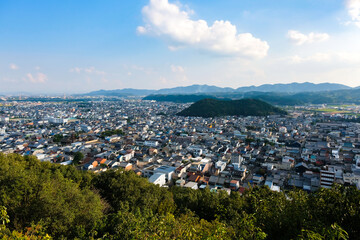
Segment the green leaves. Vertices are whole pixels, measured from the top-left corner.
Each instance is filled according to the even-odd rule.
[[[6,206],[10,221],[10,228],[20,231],[34,223],[40,223],[54,236],[60,236],[77,237],[76,226],[83,226],[87,231],[91,231],[103,215],[102,211],[103,207],[99,196],[90,190],[89,187],[80,188],[79,184],[64,176],[59,166],[43,163],[32,157],[23,158],[17,155],[0,155],[0,205]]]
[[[110,136],[117,135],[124,135],[123,131],[120,129],[117,129],[113,130],[108,130],[101,133],[100,137],[103,138]]]
[[[8,216],[7,213],[6,207],[2,206],[0,206],[0,231],[3,231],[6,227],[6,226],[10,221]]]
[[[298,237],[299,240],[307,239],[314,240],[345,240],[349,239],[349,236],[347,232],[343,229],[336,223],[335,223],[330,226],[331,227],[323,228],[320,232],[316,232],[309,230],[305,230],[303,229],[301,233]]]
[[[74,155],[73,163],[74,165],[78,165],[80,161],[82,161],[84,157],[84,154],[80,152],[76,152]]]
[[[140,178],[131,171],[113,171],[109,170],[93,179],[93,185],[99,192],[102,197],[109,203],[111,212],[117,212],[121,207],[123,203],[128,203],[132,209],[139,208],[143,210],[148,209],[158,214],[172,213],[176,207],[173,200],[171,193],[165,189],[149,183],[146,179]]]
[[[295,190],[282,193],[274,192],[265,187],[248,189],[243,195],[233,191],[229,196],[225,191],[212,192],[207,188],[203,190],[194,190],[186,188],[174,187],[167,189],[152,184],[132,172],[122,171],[109,171],[95,175],[89,172],[80,171],[73,167],[40,162],[35,157],[23,157],[14,154],[6,155],[0,154],[0,237],[7,239],[33,239],[68,238],[91,239],[95,238],[110,239],[356,239],[360,234],[360,191],[353,187],[335,186],[331,189],[321,189],[317,192],[309,194],[299,190]]]

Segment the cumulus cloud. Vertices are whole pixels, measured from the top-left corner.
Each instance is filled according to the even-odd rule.
[[[75,67],[69,70],[71,71],[69,72],[80,73],[92,74],[99,75],[105,75],[107,74],[103,71],[98,70],[94,67],[84,68]]]
[[[12,63],[9,65],[9,68],[12,70],[16,70],[20,68],[16,65],[17,64]]]
[[[316,33],[312,32],[308,34],[304,34],[298,31],[294,30],[289,30],[287,36],[291,41],[297,45],[309,44],[312,43],[319,42],[323,42],[329,39],[331,37],[326,33]]]
[[[140,34],[147,34],[164,37],[171,42],[170,49],[175,50],[180,46],[188,46],[224,55],[258,58],[262,58],[266,56],[269,48],[267,42],[254,37],[251,33],[238,33],[236,26],[232,24],[228,21],[220,20],[215,21],[210,27],[205,20],[193,20],[190,16],[194,12],[189,9],[184,9],[176,4],[170,3],[166,0],[150,0],[150,3],[142,9],[143,18],[145,22],[145,26],[139,26],[136,31]]]
[[[44,83],[48,80],[47,76],[43,73],[39,73],[32,75],[34,74],[28,73],[26,76],[28,81],[30,81],[32,83]]]
[[[175,73],[184,73],[185,71],[185,69],[181,66],[171,65],[170,68],[171,66],[171,71]]]
[[[360,0],[346,0],[346,5],[348,12],[348,13],[352,20],[352,24],[353,23],[358,27],[360,27]]]

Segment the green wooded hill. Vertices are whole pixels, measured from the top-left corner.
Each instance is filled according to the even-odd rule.
[[[230,116],[263,116],[280,114],[282,115],[287,114],[285,111],[260,100],[254,99],[229,100],[207,99],[203,99],[193,104],[189,107],[177,114],[180,116],[209,117]]]
[[[99,174],[78,170],[72,166],[62,166],[45,162],[41,162],[32,156],[23,157],[15,154],[5,155],[0,153],[0,239],[149,239],[272,239],[276,240],[301,239],[360,239],[360,192],[354,187],[335,186],[331,189],[322,189],[312,194],[297,190],[280,193],[271,191],[268,187],[258,187],[247,190],[241,195],[237,192],[233,192],[229,195],[224,191],[212,192],[207,188],[203,190],[195,190],[180,187],[162,188],[149,182],[130,171],[112,170]]]
[[[293,105],[316,104],[360,104],[360,88],[354,88],[356,89],[334,90],[330,91],[308,92],[261,92],[257,91],[243,92],[225,92],[197,94],[157,95],[149,95],[143,99],[149,100],[164,101],[184,103],[193,102],[206,98],[223,99],[221,100],[230,99],[247,99],[245,98],[258,99],[276,105],[288,105],[293,106]]]

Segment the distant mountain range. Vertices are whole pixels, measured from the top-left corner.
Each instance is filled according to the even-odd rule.
[[[157,95],[150,95],[143,98],[143,100],[154,100],[160,102],[165,102],[184,103],[195,102],[204,99],[216,99],[227,100],[231,100],[231,98],[227,98],[225,97],[212,95],[198,94],[161,94]],[[223,94],[226,95],[226,93]]]
[[[151,94],[155,92],[155,90],[138,89],[124,88],[126,89],[107,90],[101,90],[95,91],[88,93],[83,94],[79,94],[77,95],[88,96],[116,96],[120,97],[133,96],[143,96]]]
[[[277,105],[293,105],[316,104],[360,104],[360,88],[351,88],[353,89],[328,91],[308,92],[293,93],[283,92],[243,92],[225,93],[201,94],[184,94],[152,95],[147,96],[142,99],[147,100],[166,101],[168,102],[185,103],[194,102],[206,98],[223,99],[242,99],[246,98],[259,99],[266,102]]]
[[[200,85],[190,85],[192,86],[179,87],[162,89],[158,90],[152,94],[185,94],[204,93],[217,93],[232,92],[237,91],[234,89],[229,87],[225,88],[217,87],[218,86]]]
[[[81,94],[79,95],[86,96],[116,96],[120,97],[135,96],[158,95],[163,94],[163,95],[170,94],[198,94],[221,93],[234,93],[257,92],[270,92],[291,93],[310,92],[329,91],[340,90],[353,89],[350,87],[342,84],[326,83],[317,84],[306,82],[304,83],[276,84],[266,84],[258,86],[241,87],[236,89],[228,87],[223,88],[215,86],[203,85],[194,85],[182,87],[168,88],[157,90],[135,89],[128,88],[124,89],[110,90],[104,90],[94,91],[89,93]]]
[[[279,84],[266,84],[258,86],[242,87],[236,89],[236,92],[249,92],[253,91],[260,92],[285,92],[290,93],[309,92],[330,91],[352,89],[351,87],[344,85],[340,84],[328,83],[313,84],[315,83],[304,82],[306,83],[301,83]]]

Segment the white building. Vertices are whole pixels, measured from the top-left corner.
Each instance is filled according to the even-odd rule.
[[[343,175],[343,179],[344,183],[353,184],[359,184],[360,182],[360,174],[354,173],[344,173]]]
[[[280,133],[287,133],[287,128],[285,127],[280,127],[279,130]]]
[[[87,132],[91,131],[91,127],[88,126],[84,124],[81,124],[80,127],[82,131]]]
[[[164,165],[159,167],[154,170],[154,174],[159,173],[166,175],[165,176],[165,178],[166,182],[170,181],[172,178],[173,174],[174,174],[176,169],[175,167],[167,166]]]
[[[195,182],[189,182],[185,184],[184,187],[194,189],[196,189],[194,190],[198,189],[198,184]]]
[[[329,168],[328,170],[321,170],[320,173],[320,183],[321,187],[327,188],[331,188],[332,184],[333,185],[335,178],[335,173],[333,169]]]
[[[165,176],[165,174],[161,173],[156,173],[153,175],[148,179],[149,181],[150,182],[157,185],[161,186],[165,185],[166,181]]]
[[[145,140],[144,145],[150,147],[155,147],[159,146],[159,142],[157,141],[146,141]]]
[[[9,122],[9,117],[5,117],[4,116],[0,117],[0,122]]]
[[[69,121],[67,120],[69,119],[57,118],[52,117],[48,119],[48,122],[54,124],[65,124]]]
[[[225,163],[227,162],[219,161],[215,163],[215,168],[220,172],[224,171],[226,167],[227,164]]]

